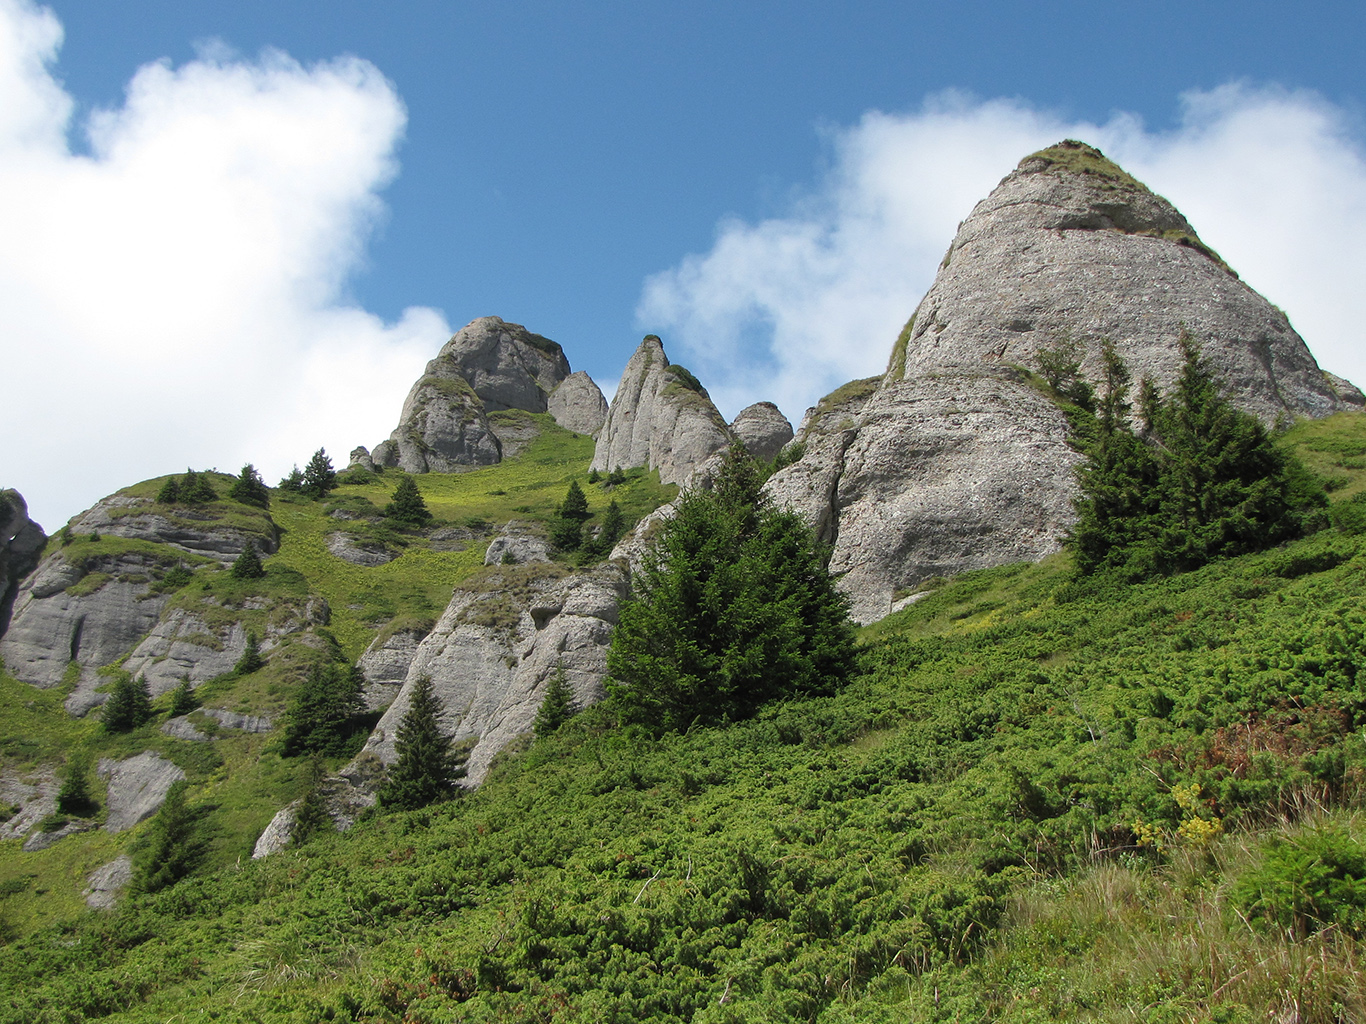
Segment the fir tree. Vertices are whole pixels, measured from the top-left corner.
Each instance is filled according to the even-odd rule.
[[[582,542],[583,525],[581,521],[575,518],[556,517],[550,524],[550,539],[555,548],[563,552],[577,550]]]
[[[311,458],[302,475],[301,492],[315,499],[322,499],[336,487],[336,473],[324,448],[320,448]]]
[[[384,516],[393,520],[415,526],[423,526],[431,521],[432,515],[427,507],[413,476],[404,474],[399,481],[390,501],[383,511]]]
[[[830,693],[843,683],[854,668],[854,632],[847,618],[845,598],[836,591],[811,532],[795,514],[769,506],[760,494],[758,469],[743,449],[735,445],[728,454],[713,491],[687,490],[633,582],[633,595],[623,603],[608,655],[609,687],[622,719],[661,729],[685,730],[695,722],[703,724],[748,717],[766,702],[779,697]]]
[[[572,689],[568,684],[563,663],[559,663],[547,686],[546,692],[533,724],[534,735],[539,738],[549,735],[556,731],[577,712]]]
[[[561,518],[582,521],[587,519],[590,515],[586,496],[576,481],[571,481],[566,494],[558,510],[558,514]]]
[[[289,474],[282,478],[276,488],[283,492],[296,494],[303,492],[304,482],[304,475],[295,464]]]
[[[131,887],[134,893],[151,893],[167,888],[190,874],[202,859],[205,845],[200,836],[194,812],[187,806],[185,796],[188,784],[183,778],[172,784],[161,807],[152,820],[148,847],[136,867]]]
[[[216,500],[217,496],[207,473],[199,473],[187,468],[186,474],[179,480],[178,490],[179,496],[178,500],[182,503],[208,503]]]
[[[621,466],[616,466],[606,478],[606,483],[612,486],[617,486],[625,483],[627,478]]]
[[[265,660],[261,654],[258,640],[254,633],[248,633],[244,650],[234,666],[233,673],[238,676],[248,675],[262,668],[265,664]]]
[[[263,480],[252,464],[248,463],[244,466],[228,492],[228,496],[236,501],[264,509],[269,508],[269,491]]]
[[[162,504],[174,504],[179,500],[180,492],[179,482],[175,476],[170,476],[164,482],[155,499],[156,502]]]
[[[107,732],[128,732],[141,726],[152,717],[151,700],[145,679],[134,679],[128,672],[120,672],[111,690],[102,712],[102,723]]]
[[[398,760],[389,770],[388,779],[380,794],[380,803],[386,807],[403,810],[417,809],[452,795],[458,779],[465,775],[462,756],[452,750],[450,739],[441,733],[438,720],[439,704],[429,676],[419,676],[411,695],[409,706],[400,723],[395,743]]]
[[[329,756],[344,756],[350,752],[359,734],[358,718],[364,708],[362,693],[363,676],[354,666],[334,663],[325,666],[315,665],[298,689],[286,717],[283,752],[286,757],[315,752]]]
[[[192,572],[182,563],[178,563],[165,573],[159,582],[160,588],[164,590],[178,589],[189,583],[193,577]]]
[[[305,792],[295,813],[290,838],[290,845],[301,845],[319,832],[333,831],[335,826],[326,809],[323,790],[326,779],[326,770],[322,755],[315,753],[310,757],[307,771]]]
[[[233,564],[230,571],[232,578],[245,580],[262,578],[266,575],[265,570],[256,551],[254,542],[249,539],[245,547]]]
[[[170,717],[179,717],[190,713],[198,707],[198,702],[194,695],[188,678],[183,678],[172,693],[170,703]]]
[[[81,747],[72,751],[67,760],[62,785],[59,791],[56,804],[58,811],[78,817],[88,817],[93,815],[98,809],[90,793],[88,776],[92,766],[92,756],[86,748]]]

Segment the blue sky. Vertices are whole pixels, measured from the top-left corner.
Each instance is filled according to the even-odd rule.
[[[1326,367],[1351,375],[1353,305],[1336,309],[1296,267],[1263,251],[1324,247],[1306,223],[1344,209],[1334,245],[1350,246],[1363,201],[1362,45],[1366,8],[1350,4],[1080,3],[618,3],[104,2],[0,0],[0,14],[10,25],[60,25],[42,68],[66,98],[64,172],[110,171],[91,194],[158,220],[157,197],[203,172],[171,219],[259,163],[277,183],[303,165],[293,154],[282,171],[260,154],[299,136],[290,124],[332,124],[309,103],[330,103],[343,140],[309,142],[324,158],[298,172],[293,199],[249,200],[249,209],[280,209],[287,226],[254,228],[239,244],[285,235],[309,240],[260,262],[291,284],[278,292],[248,280],[252,258],[218,267],[213,225],[244,216],[226,208],[195,234],[131,229],[150,249],[112,257],[131,282],[105,301],[105,318],[79,322],[69,307],[96,288],[75,268],[51,302],[1,324],[8,365],[34,373],[49,350],[92,370],[72,373],[73,403],[33,402],[0,415],[11,453],[0,464],[0,484],[18,485],[49,529],[114,487],[191,463],[233,469],[248,458],[277,475],[324,442],[340,463],[352,445],[378,443],[394,424],[406,387],[447,329],[493,313],[561,341],[575,369],[586,369],[608,390],[643,332],[661,333],[671,357],[694,368],[731,416],[746,401],[772,396],[795,421],[805,405],[847,377],[875,372],[960,220],[1021,155],[1059,133],[1086,132],[1185,210],[1203,236],[1289,312]],[[214,117],[278,118],[278,128],[210,171],[192,165],[142,187],[128,183],[164,151],[148,139],[194,139],[195,102]],[[195,286],[141,287],[179,262],[258,296],[239,320],[233,292],[203,293],[204,324],[188,309],[141,319],[142,308],[200,295]],[[1229,199],[1199,171],[1263,157],[1285,163]],[[299,390],[327,389],[331,374],[367,375],[373,394],[290,407]],[[31,84],[40,44],[25,36],[6,51]],[[229,393],[255,381],[261,409],[218,402],[212,380]],[[1316,149],[1306,184],[1285,179],[1295,146]],[[138,69],[160,60],[166,73],[143,77],[136,118],[126,91]],[[71,341],[100,321],[114,326],[115,341]],[[1315,257],[1349,277],[1359,265],[1335,250]],[[85,131],[98,111],[106,112],[104,151]],[[1248,196],[1278,198],[1269,229]],[[48,294],[28,278],[8,285],[19,295]],[[184,429],[158,431],[157,405]],[[139,416],[121,416],[119,402],[140,404]],[[129,237],[128,216],[106,238]],[[130,351],[154,353],[129,370]],[[293,396],[276,377],[299,377]],[[177,359],[196,371],[165,371]]]

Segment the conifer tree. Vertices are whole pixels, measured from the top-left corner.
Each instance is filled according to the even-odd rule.
[[[383,511],[385,517],[414,526],[424,526],[432,520],[432,514],[427,507],[413,476],[404,474],[399,481],[390,501]]]
[[[322,499],[336,487],[336,473],[324,448],[319,448],[311,458],[302,475],[301,489],[304,494],[316,499]]]
[[[730,449],[713,491],[687,490],[633,582],[633,595],[623,603],[608,655],[609,687],[622,719],[664,730],[684,730],[695,722],[703,724],[748,717],[767,701],[780,697],[832,693],[854,669],[854,637],[843,596],[836,591],[813,535],[796,514],[771,507],[760,494],[758,469],[739,445]]]
[[[302,471],[301,472],[296,464],[286,476],[282,478],[277,486],[278,490],[288,493],[303,493],[304,479]]]
[[[249,539],[245,547],[233,564],[230,571],[232,578],[245,580],[262,578],[266,575],[265,570],[256,551],[254,542]]]
[[[159,891],[174,884],[191,873],[201,860],[204,852],[204,844],[200,836],[194,812],[187,806],[185,796],[188,783],[182,779],[172,784],[161,807],[152,820],[148,847],[136,867],[131,887],[134,893],[149,893]]]
[[[309,759],[306,780],[306,790],[295,813],[293,826],[290,833],[290,845],[301,845],[318,833],[333,830],[335,826],[326,809],[322,789],[326,779],[326,768],[321,754],[315,753]]]
[[[178,717],[188,714],[198,707],[198,702],[194,695],[188,678],[183,678],[172,693],[170,704],[170,717]]]
[[[581,521],[575,518],[556,517],[550,524],[550,539],[555,548],[561,551],[570,551],[577,550],[582,542],[583,525]]]
[[[179,482],[178,489],[179,496],[178,500],[183,503],[206,503],[214,501],[218,498],[207,473],[199,473],[191,469],[187,469],[186,473]]]
[[[564,666],[561,661],[547,685],[546,692],[533,725],[534,735],[539,738],[549,735],[556,731],[577,712],[572,689],[568,683]]]
[[[88,776],[92,766],[92,757],[88,749],[80,747],[73,750],[68,757],[63,776],[63,781],[57,797],[57,809],[62,813],[80,817],[88,817],[94,814],[97,807],[90,793]]]
[[[141,726],[152,717],[151,700],[145,679],[134,679],[128,672],[120,672],[111,690],[102,712],[102,723],[107,732],[128,732]]]
[[[558,509],[558,515],[563,518],[583,521],[590,516],[586,495],[576,481],[571,481],[565,497]]]
[[[358,717],[363,710],[363,677],[358,669],[350,665],[334,663],[325,666],[315,665],[300,685],[286,717],[283,753],[286,757],[315,752],[330,756],[343,756],[349,752],[358,733]]]
[[[242,503],[265,509],[269,508],[269,491],[260,475],[251,463],[247,463],[242,469],[229,491],[228,496],[232,499]]]
[[[398,760],[389,770],[388,779],[380,794],[380,804],[394,809],[413,810],[453,795],[457,780],[465,775],[463,760],[451,747],[450,739],[441,733],[438,720],[439,704],[429,676],[418,677],[410,698],[409,706],[399,725],[395,744]]]
[[[162,504],[175,504],[179,499],[180,491],[178,479],[174,476],[170,476],[164,482],[155,499],[156,502]]]
[[[232,672],[238,676],[247,675],[260,669],[265,665],[265,660],[261,654],[258,640],[254,633],[248,633],[243,653],[235,664]]]

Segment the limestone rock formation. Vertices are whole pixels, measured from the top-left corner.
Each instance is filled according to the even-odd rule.
[[[382,542],[358,538],[339,531],[327,535],[326,542],[327,550],[333,555],[352,564],[372,567],[386,564],[398,556],[401,552]]]
[[[367,710],[377,710],[389,707],[405,681],[412,662],[422,641],[430,631],[428,622],[427,626],[415,626],[383,632],[373,641],[358,661],[358,666],[366,678],[364,694]]]
[[[510,521],[505,526],[502,533],[491,541],[486,551],[484,565],[532,563],[551,561],[551,544],[543,534],[543,529],[537,531],[531,523],[519,521]]]
[[[1153,193],[1091,147],[1069,140],[1023,159],[961,225],[938,274],[892,357],[888,379],[909,380],[947,368],[1003,364],[1036,368],[1039,350],[1063,344],[1077,347],[1087,375],[1097,378],[1101,339],[1112,340],[1136,381],[1148,375],[1165,388],[1181,368],[1180,334],[1188,329],[1220,372],[1232,401],[1271,424],[1279,414],[1321,416],[1353,405],[1338,394],[1283,313],[1238,279],[1169,202]]]
[[[549,396],[547,410],[558,425],[577,433],[596,436],[605,421],[608,410],[608,405],[600,389],[585,371],[577,371],[567,376]]]
[[[627,574],[623,566],[609,561],[591,570],[570,574],[562,566],[542,564],[491,567],[478,577],[458,585],[448,607],[413,659],[403,688],[369,738],[364,751],[389,764],[395,760],[394,739],[418,677],[429,676],[443,707],[442,727],[458,741],[475,738],[465,785],[475,786],[483,779],[495,754],[516,737],[529,733],[548,683],[561,665],[581,707],[602,698],[607,649],[619,602],[626,592]]]
[[[1070,447],[1063,415],[1027,378],[1043,351],[1071,351],[1094,381],[1102,340],[1112,340],[1136,379],[1147,375],[1164,387],[1180,372],[1182,329],[1192,332],[1236,404],[1269,422],[1284,414],[1317,416],[1360,406],[1359,392],[1348,383],[1322,373],[1282,313],[1237,279],[1174,208],[1087,145],[1066,142],[1026,158],[963,222],[932,286],[894,347],[886,375],[845,385],[808,412],[798,433],[805,454],[766,483],[769,495],[800,512],[833,549],[831,564],[859,622],[876,621],[925,579],[1049,554],[1058,548],[1072,519],[1079,454]]]
[[[704,388],[689,371],[669,363],[659,337],[647,336],[629,360],[598,437],[591,468],[601,471],[642,466],[660,470],[661,483],[687,486],[707,459],[728,445],[732,435]]]
[[[114,906],[122,889],[133,879],[133,862],[127,854],[123,854],[94,871],[87,879],[87,887],[84,894],[87,905],[94,909],[107,909]]]
[[[790,422],[772,402],[758,402],[743,409],[729,426],[731,433],[741,442],[752,457],[762,462],[771,462],[783,447],[793,439],[794,432]]]
[[[20,581],[37,566],[48,537],[38,524],[29,519],[25,500],[18,491],[11,489],[0,490],[0,636],[4,635]]]
[[[500,410],[517,409],[535,413],[547,412],[549,394],[571,373],[560,345],[497,317],[483,317],[468,324],[449,340],[413,386],[405,402],[397,429],[371,453],[372,464],[401,467],[409,472],[452,472],[472,466],[496,464],[503,456],[501,441],[486,414]]]
[[[371,472],[375,471],[375,465],[370,452],[365,446],[358,446],[350,452],[348,465],[348,469],[357,467],[364,470]]]
[[[107,782],[107,817],[104,827],[109,833],[117,833],[128,829],[156,813],[163,803],[172,784],[186,777],[183,770],[156,752],[149,750],[135,756],[118,761],[106,758],[100,760],[97,771]]]
[[[135,648],[124,663],[124,669],[147,682],[149,691],[153,698],[176,688],[183,679],[195,685],[231,670],[246,650],[247,632],[240,622],[229,622],[214,628],[193,612],[177,608],[170,611]]]
[[[0,641],[0,654],[8,671],[19,680],[45,689],[61,684],[71,662],[79,667],[79,684],[67,700],[68,711],[81,716],[104,701],[105,695],[92,692],[102,681],[94,671],[129,652],[157,623],[169,597],[153,591],[153,583],[165,570],[154,557],[134,552],[80,559],[79,542],[52,553],[20,587],[9,628]]]
[[[55,771],[48,765],[26,772],[10,769],[0,772],[0,801],[20,809],[6,821],[0,823],[0,840],[22,837],[38,826],[44,818],[55,812],[57,794],[62,786]]]
[[[77,537],[99,534],[161,543],[191,554],[203,555],[228,564],[236,559],[250,541],[261,555],[273,554],[278,548],[279,532],[267,512],[234,502],[224,502],[201,506],[160,506],[150,499],[121,492],[105,498],[69,522],[71,534]]]

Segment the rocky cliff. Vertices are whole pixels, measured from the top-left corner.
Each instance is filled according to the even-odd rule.
[[[413,473],[458,471],[471,466],[495,464],[504,457],[503,443],[488,414],[509,409],[541,414],[551,410],[551,397],[572,374],[560,345],[523,327],[492,316],[476,319],[456,333],[433,359],[406,398],[397,428],[367,456],[353,452],[353,462],[364,465],[366,457],[378,466],[398,466]],[[596,388],[584,373],[555,404],[560,416],[585,424],[592,423],[592,394]]]
[[[768,494],[800,511],[833,547],[831,564],[859,622],[874,621],[927,579],[1022,559],[1036,559],[1058,549],[1073,519],[1077,454],[1069,445],[1065,418],[1029,377],[1043,351],[1071,352],[1094,381],[1102,341],[1111,340],[1137,379],[1147,375],[1164,387],[1180,372],[1182,331],[1194,334],[1236,404],[1270,423],[1284,414],[1318,416],[1363,405],[1359,390],[1321,371],[1284,314],[1247,286],[1202,242],[1181,214],[1090,146],[1068,141],[1026,158],[963,222],[928,293],[893,348],[886,375],[842,387],[809,412],[798,434],[805,455],[768,481]]]
[[[647,336],[629,360],[598,437],[591,468],[601,471],[639,467],[658,469],[662,483],[687,486],[707,460],[731,441],[730,431],[705,390],[689,371],[669,363],[659,337]]]
[[[5,633],[20,581],[37,566],[48,537],[38,524],[29,519],[26,501],[18,491],[11,489],[0,490],[0,637]]]

